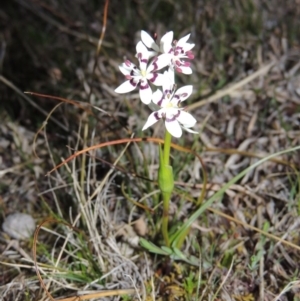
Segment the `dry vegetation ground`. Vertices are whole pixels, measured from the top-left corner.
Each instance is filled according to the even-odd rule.
[[[199,136],[185,135],[176,143],[197,151],[204,161],[208,178],[206,199],[259,158],[298,146],[300,142],[300,0],[231,0],[167,1],[111,0],[109,4],[106,33],[95,69],[95,55],[103,21],[104,1],[10,0],[0,10],[0,97],[0,223],[9,214],[19,211],[31,214],[39,224],[46,219],[38,235],[36,258],[44,283],[55,299],[106,290],[101,300],[132,300],[138,298],[152,300],[300,300],[300,251],[293,245],[300,246],[300,204],[299,151],[287,153],[258,166],[233,185],[196,220],[182,250],[187,257],[196,256],[200,264],[196,266],[143,252],[137,244],[140,235],[159,245],[163,244],[159,233],[160,209],[155,181],[158,166],[156,145],[150,143],[113,146],[84,154],[46,177],[46,173],[77,149],[130,136],[124,126],[134,132],[136,137],[151,135],[161,138],[162,124],[143,134],[140,130],[149,112],[135,95],[117,95],[113,90],[124,80],[117,67],[125,57],[134,60],[135,44],[141,29],[160,35],[172,29],[178,38],[191,31],[191,40],[196,44],[193,76],[179,77],[180,84],[193,84],[195,93],[189,101],[190,109],[198,121]],[[33,240],[16,242],[0,231],[0,300],[46,300],[47,296],[36,275],[32,252]],[[189,199],[198,196],[203,188],[202,167],[193,156],[173,151],[173,163],[179,192],[173,197],[171,217],[173,230],[184,222],[197,209]],[[102,113],[85,105],[86,111],[65,102],[58,106],[48,120],[47,115],[60,101],[27,95],[22,91],[32,91],[81,101],[101,108]],[[137,205],[136,201],[155,210],[153,214]],[[261,234],[254,227],[264,230],[278,239]],[[136,288],[137,293],[128,292],[119,290]],[[117,294],[109,298],[107,291]],[[74,230],[62,222],[74,225]]]

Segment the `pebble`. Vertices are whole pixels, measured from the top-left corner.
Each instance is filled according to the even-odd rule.
[[[12,238],[20,240],[21,239],[26,239],[31,238],[35,230],[36,226],[35,222],[31,215],[23,213],[15,213],[8,216],[7,216],[2,225],[2,230],[6,233]]]

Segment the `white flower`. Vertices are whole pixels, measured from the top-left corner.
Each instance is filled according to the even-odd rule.
[[[166,128],[169,133],[173,136],[177,138],[181,137],[182,133],[182,128],[192,133],[198,133],[190,129],[192,127],[196,124],[196,119],[189,113],[185,111],[180,105],[185,100],[191,95],[193,88],[191,85],[185,86],[178,89],[175,93],[174,89],[174,85],[164,85],[164,91],[157,90],[157,91],[153,93],[153,102],[160,107],[160,109],[150,114],[147,121],[142,130],[144,130],[156,123],[159,119],[164,119]]]
[[[161,38],[159,47],[150,35],[144,31],[141,31],[141,40],[149,49],[154,50],[149,54],[152,56],[156,54],[162,53],[169,54],[169,58],[170,62],[169,66],[172,71],[176,70],[177,72],[187,74],[191,74],[192,70],[190,67],[190,62],[182,60],[186,58],[191,59],[195,58],[191,50],[195,45],[191,43],[186,43],[190,36],[190,33],[179,40],[179,41],[173,40],[173,31],[168,32]]]
[[[192,69],[190,67],[190,63],[189,61],[181,60],[186,58],[191,59],[195,58],[191,50],[191,49],[196,45],[191,43],[187,43],[188,38],[189,40],[190,34],[189,34],[182,38],[178,41],[173,41],[173,46],[170,42],[170,44],[165,44],[164,49],[165,47],[165,52],[171,54],[172,56],[171,61],[172,63],[170,67],[174,70],[174,68],[177,72],[186,74],[190,74],[192,73]],[[169,48],[167,51],[167,47]]]
[[[167,51],[165,51],[165,45],[165,44],[170,45],[168,44],[172,43],[173,37],[173,33],[172,31],[168,32],[161,38],[159,47],[157,44],[151,36],[146,32],[142,30],[141,33],[141,39],[144,44],[150,49],[154,51],[149,52],[151,56],[158,55],[162,53],[167,53],[167,52],[169,49],[169,45],[166,49]]]
[[[136,47],[137,55],[139,62],[139,69],[131,62],[127,60],[119,67],[120,71],[124,74],[127,80],[117,88],[116,87],[115,92],[120,93],[125,93],[129,92],[133,90],[139,85],[139,90],[141,101],[146,104],[150,104],[152,97],[152,90],[149,84],[149,81],[157,86],[162,86],[164,82],[164,75],[157,73],[157,71],[164,67],[168,65],[169,61],[167,55],[164,54],[154,58],[148,66],[147,65],[149,61],[150,52],[147,49],[142,42],[139,42]]]

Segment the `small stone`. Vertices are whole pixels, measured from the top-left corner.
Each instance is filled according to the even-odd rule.
[[[145,236],[147,233],[147,226],[144,216],[142,216],[137,220],[135,221],[134,225],[134,229],[139,236]]]
[[[5,232],[11,237],[15,239],[26,239],[32,237],[34,230],[35,232],[36,225],[34,220],[31,215],[23,213],[15,213],[8,216],[7,216],[2,225],[2,228],[4,232]]]

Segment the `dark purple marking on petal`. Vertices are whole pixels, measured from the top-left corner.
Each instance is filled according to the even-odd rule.
[[[130,81],[130,84],[135,87],[136,87],[138,83],[136,82],[135,81],[133,77]]]
[[[158,64],[157,63],[158,59],[159,58],[155,57],[151,64],[153,67],[153,68],[152,72],[157,70],[158,68]]]
[[[160,120],[162,118],[160,117],[158,112],[155,112],[153,116],[154,116],[156,120]]]
[[[172,90],[171,89],[168,89],[164,90],[163,94],[165,94],[163,95],[172,94]]]
[[[163,98],[161,99],[166,99],[170,101],[174,91],[174,89],[175,83],[172,88],[173,89],[167,89],[163,91]]]
[[[186,93],[182,93],[180,96],[180,98],[183,97],[187,97],[188,94]]]
[[[184,51],[182,47],[179,47],[177,46],[174,51],[174,55],[177,56],[180,54],[184,54]]]
[[[155,82],[156,78],[158,77],[158,73],[154,73],[156,72],[150,74],[152,74],[152,77],[149,79],[152,83]]]
[[[148,63],[148,59],[144,58],[143,59],[142,53],[137,53],[137,57],[139,61],[147,64]]]
[[[150,88],[149,87],[149,85],[147,81],[143,82],[142,80],[140,83],[140,89],[143,90]]]
[[[173,97],[173,99],[179,100],[180,98],[181,97],[177,94],[176,93]]]
[[[179,109],[177,113],[177,114],[174,115],[170,118],[165,118],[166,122],[173,122],[179,117],[181,112],[180,111]]]
[[[137,73],[138,75],[138,68],[135,66],[134,66],[131,71],[130,74],[132,76],[136,75]]]
[[[162,97],[157,103],[158,106],[161,106],[163,101],[165,97],[165,95],[162,96]]]

